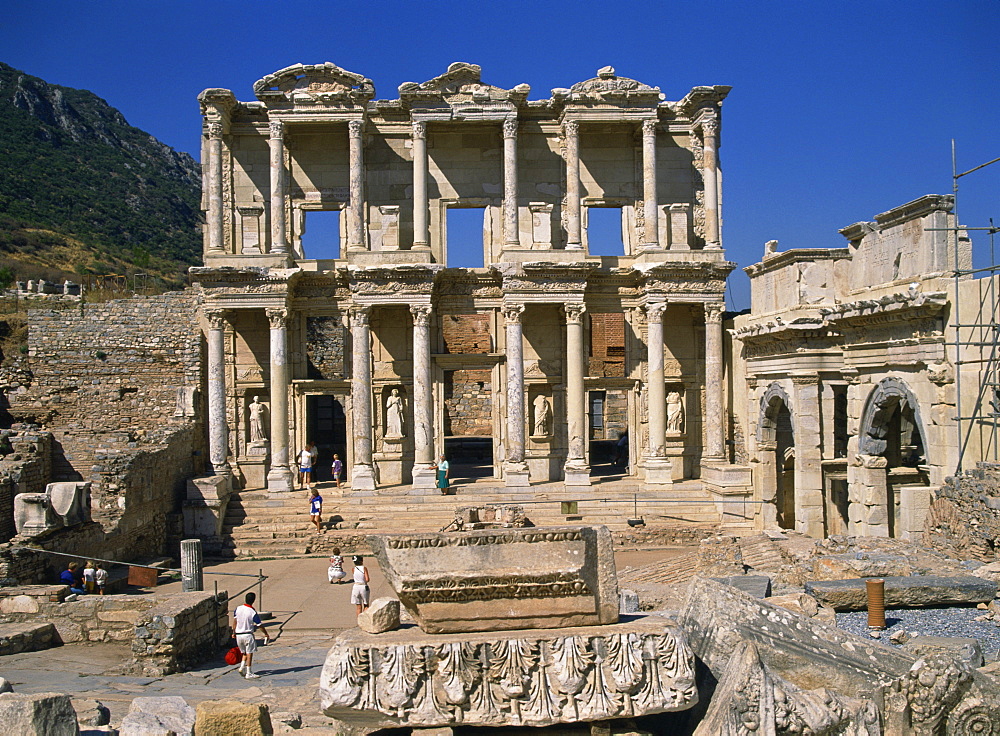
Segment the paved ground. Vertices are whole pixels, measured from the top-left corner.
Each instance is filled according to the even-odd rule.
[[[211,591],[217,581],[219,588],[235,592],[249,584],[252,579],[219,575],[214,573],[257,573],[261,568],[268,578],[263,585],[261,610],[269,611],[274,617],[265,623],[275,642],[260,649],[255,657],[255,669],[263,678],[250,682],[222,662],[221,653],[195,671],[156,678],[123,676],[115,673],[132,654],[126,644],[73,644],[45,651],[0,657],[0,672],[18,692],[65,692],[77,698],[95,698],[112,709],[112,723],[119,722],[136,696],[180,695],[193,704],[206,699],[234,698],[270,704],[271,712],[290,711],[302,713],[306,725],[323,725],[316,693],[322,666],[333,638],[342,630],[355,626],[355,607],[349,603],[351,584],[330,585],[326,580],[327,557],[247,562],[238,561],[214,564],[206,568],[205,589]],[[688,547],[656,550],[618,551],[615,558],[619,570],[668,559],[687,552]],[[368,560],[373,598],[393,595],[391,590],[372,559]],[[180,582],[160,586],[159,592],[180,591]]]

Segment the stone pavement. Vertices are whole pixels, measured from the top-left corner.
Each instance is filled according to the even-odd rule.
[[[194,671],[155,678],[120,675],[121,667],[132,656],[128,646],[120,644],[72,644],[48,650],[0,657],[0,675],[10,681],[16,693],[63,692],[78,698],[98,699],[112,710],[112,723],[118,723],[128,710],[132,699],[139,696],[180,695],[193,705],[200,701],[228,698],[268,704],[272,713],[292,711],[302,714],[304,725],[319,727],[329,722],[320,712],[317,694],[321,669],[334,637],[342,630],[355,627],[355,608],[350,603],[351,584],[329,584],[326,577],[327,557],[245,562],[235,561],[206,566],[205,588],[210,591],[218,581],[219,588],[235,592],[250,584],[251,578],[220,576],[212,572],[257,573],[261,568],[268,577],[263,586],[263,611],[269,611],[274,617],[264,622],[275,641],[258,649],[253,668],[263,677],[249,682],[238,675],[235,667],[224,665],[221,652]],[[616,551],[616,562],[619,570],[665,559],[687,551],[681,548],[665,550]],[[365,558],[371,577],[372,598],[394,595],[372,558]],[[180,581],[158,587],[163,592],[180,591]]]

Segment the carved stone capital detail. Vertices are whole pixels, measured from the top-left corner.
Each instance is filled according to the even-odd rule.
[[[564,304],[563,307],[566,317],[567,323],[580,323],[586,310],[586,306],[580,302],[575,304]]]
[[[721,323],[721,319],[724,309],[724,305],[719,302],[709,302],[704,304],[705,317],[707,322],[718,324]]]
[[[361,136],[364,128],[364,120],[351,120],[348,124],[349,135],[356,138]]]
[[[525,304],[514,303],[509,304],[504,304],[501,308],[506,324],[519,324],[525,308]]]
[[[351,324],[351,328],[360,327],[367,327],[369,324],[369,320],[371,309],[368,305],[356,305],[350,307],[349,312]]]
[[[209,140],[221,140],[224,132],[223,124],[216,122],[208,123],[207,130]]]
[[[661,321],[668,304],[660,302],[661,303],[653,303],[645,305],[645,312],[648,323],[653,323]]]
[[[579,124],[576,120],[566,121],[563,125],[563,130],[565,135],[574,137],[578,135],[579,131]]]
[[[283,139],[284,135],[284,123],[281,121],[269,121],[269,134],[271,139]]]
[[[420,121],[414,121],[412,124],[412,139],[426,140],[426,122]]]
[[[647,119],[642,122],[642,135],[648,137],[655,137],[658,125],[658,120],[654,119]]]
[[[701,124],[702,131],[704,137],[715,137],[718,135],[719,125],[717,118],[713,117],[708,117]]]
[[[414,326],[428,326],[430,323],[430,317],[432,313],[432,307],[429,305],[411,305],[409,308],[412,315],[413,315]]]
[[[519,122],[516,118],[508,118],[503,121],[503,138],[515,138],[517,135]]]
[[[271,329],[282,329],[287,327],[288,315],[288,310],[285,308],[266,308],[266,313]]]
[[[220,330],[225,329],[228,314],[226,310],[218,309],[205,309],[204,313],[209,325],[209,328],[213,330]]]

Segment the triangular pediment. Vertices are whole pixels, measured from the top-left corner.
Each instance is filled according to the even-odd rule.
[[[258,99],[264,102],[273,102],[282,97],[293,104],[325,104],[334,103],[341,105],[346,101],[362,103],[375,97],[375,88],[371,80],[361,75],[347,71],[330,62],[311,65],[297,64],[287,67],[264,77],[255,83],[253,89]]]
[[[409,104],[444,102],[451,106],[504,101],[509,101],[516,105],[524,101],[530,91],[530,87],[524,83],[509,90],[497,86],[481,83],[481,66],[462,62],[455,62],[450,65],[446,73],[422,83],[406,82],[399,87],[400,99]]]

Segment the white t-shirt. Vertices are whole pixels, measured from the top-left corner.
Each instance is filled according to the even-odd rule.
[[[318,452],[315,448],[311,450],[304,449],[300,452],[299,463],[300,468],[311,468],[313,464],[314,460],[318,453]]]
[[[262,625],[261,619],[255,610],[250,606],[244,604],[237,607],[234,612],[234,616],[236,620],[235,634],[246,634],[253,633],[256,627]]]

